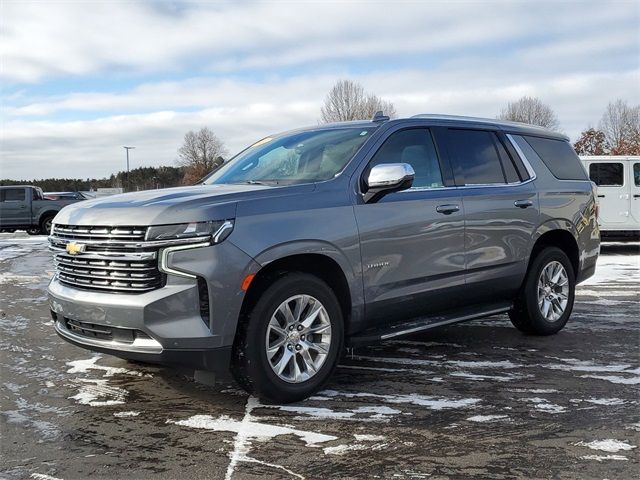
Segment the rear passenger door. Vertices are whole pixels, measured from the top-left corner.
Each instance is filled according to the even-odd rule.
[[[539,208],[536,190],[527,170],[509,142],[502,133],[490,130],[449,128],[447,132],[447,146],[456,184],[459,188],[465,213],[465,252],[467,295],[472,302],[483,303],[511,298],[519,288],[526,272],[528,256],[534,231],[539,221]]]
[[[27,198],[28,189],[21,187],[14,188],[4,188],[0,190],[0,221],[2,226],[14,226],[29,225],[31,222],[30,198]]]
[[[373,166],[386,163],[409,163],[416,173],[412,188],[400,192],[390,193],[374,203],[364,203],[361,196],[354,207],[360,238],[364,291],[368,318],[379,323],[435,311],[450,306],[451,297],[442,294],[451,287],[459,295],[458,287],[464,285],[464,219],[459,191],[453,187],[451,172],[438,153],[433,131],[429,127],[399,128],[374,146],[373,153],[356,179],[361,183]]]
[[[626,175],[624,162],[604,161],[606,162],[591,162],[588,166],[589,177],[598,187],[599,218],[600,222],[603,227],[616,227],[621,230],[625,228],[623,225],[629,221],[631,200],[630,195],[630,189],[625,180]]]

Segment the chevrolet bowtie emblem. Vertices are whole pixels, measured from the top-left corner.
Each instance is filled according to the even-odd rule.
[[[85,252],[86,248],[86,245],[73,242],[71,242],[66,244],[66,250],[69,254],[74,255],[76,255]]]

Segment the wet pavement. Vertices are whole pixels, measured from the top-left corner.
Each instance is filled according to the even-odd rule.
[[[173,369],[131,363],[71,346],[55,336],[44,292],[52,271],[52,261],[44,237],[0,233],[0,478],[68,479],[93,478],[202,478],[253,479],[274,478],[341,479],[548,478],[631,479],[640,473],[640,253],[637,245],[604,245],[596,277],[579,286],[574,313],[567,327],[555,337],[526,337],[513,328],[505,315],[444,328],[362,349],[344,358],[326,389],[304,402],[283,406],[263,404],[241,391],[231,380],[220,379],[213,387],[201,384]]]

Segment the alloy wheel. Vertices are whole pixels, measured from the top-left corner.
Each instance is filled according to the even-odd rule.
[[[318,372],[326,360],[331,344],[331,323],[327,311],[320,301],[312,296],[301,294],[289,298],[280,304],[272,316],[268,325],[265,340],[266,355],[270,365],[275,374],[282,380],[289,383],[301,383],[307,381]]]

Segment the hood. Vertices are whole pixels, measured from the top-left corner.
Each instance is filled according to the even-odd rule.
[[[316,187],[312,184],[276,187],[257,185],[229,185],[221,184],[190,186],[128,193],[75,203],[62,209],[54,220],[54,223],[76,225],[119,226],[142,226],[227,219],[235,217],[236,206],[239,201],[269,196],[285,196],[311,191]]]

